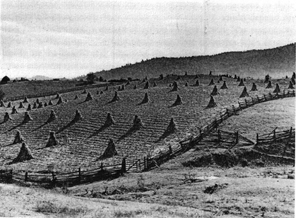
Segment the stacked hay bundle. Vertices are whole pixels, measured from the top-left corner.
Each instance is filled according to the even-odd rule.
[[[25,112],[24,119],[23,118],[23,123],[26,123],[33,120],[29,113],[27,112]]]
[[[210,96],[210,100],[206,108],[210,108],[218,106],[217,105],[214,100],[213,96]]]
[[[245,86],[240,96],[240,98],[247,97],[249,97],[249,95],[246,88]]]
[[[197,79],[194,85],[195,86],[199,86],[199,80]]]
[[[11,114],[14,114],[18,113],[16,108],[15,107],[14,105],[12,108],[12,110]]]
[[[45,122],[47,123],[51,122],[55,120],[56,120],[57,116],[55,112],[53,111],[55,110],[51,110],[50,116],[49,117],[47,121]]]
[[[37,104],[38,103],[34,102],[33,107],[33,109],[36,109],[37,108]]]
[[[55,99],[59,99],[61,97],[59,93],[57,93]]]
[[[118,93],[115,91],[114,97],[112,98],[111,102],[114,102],[120,100],[119,96],[118,98]]]
[[[149,100],[148,93],[145,93],[144,97],[140,104],[144,104],[149,102]]]
[[[58,105],[64,103],[64,102],[62,98],[63,97],[59,97],[57,104]]]
[[[73,122],[75,122],[81,120],[83,118],[79,110],[76,110],[74,120],[73,118]]]
[[[4,122],[6,122],[10,120],[12,120],[12,119],[7,111],[4,116]]]
[[[280,90],[278,83],[276,83],[276,87],[274,91],[272,92],[277,94],[281,91]]]
[[[288,89],[294,89],[294,87],[292,81],[289,81],[289,84]]]
[[[243,80],[244,79],[241,79],[239,85],[237,86],[245,86]]]
[[[256,84],[254,82],[252,85],[251,91],[258,91],[257,88]]]
[[[107,113],[106,122],[105,120],[104,126],[106,126],[107,127],[112,125],[115,124],[115,121],[110,113]]]
[[[148,89],[149,87],[149,82],[147,81],[144,87],[144,89]]]
[[[132,129],[134,130],[138,130],[144,126],[140,118],[136,115],[135,116],[133,121],[133,125]]]
[[[216,86],[217,85],[215,85],[211,93],[211,96],[214,96],[218,94],[218,90]]]
[[[181,98],[179,94],[177,94],[177,97],[175,101],[172,106],[182,105],[181,104],[183,103]]]
[[[31,104],[28,104],[27,111],[31,111],[32,107],[31,109]]]
[[[118,152],[116,150],[115,145],[112,139],[109,139],[108,145],[104,152],[99,158],[99,159],[103,159],[110,158],[116,155],[118,155]]]
[[[268,84],[266,87],[268,90],[268,88],[272,88],[272,85],[270,80],[269,79]]]
[[[88,91],[85,101],[89,101],[94,99],[93,98],[92,96]]]
[[[21,101],[18,108],[24,108],[23,103]]]
[[[220,89],[228,89],[227,84],[226,86],[226,81],[224,81],[223,84]]]
[[[28,98],[26,96],[23,101],[23,103],[28,103]]]
[[[41,101],[38,105],[38,108],[43,108],[43,103]]]
[[[175,80],[173,83],[173,87],[171,91],[177,91],[178,89],[178,84]]]
[[[214,80],[212,78],[209,84],[209,86],[214,85]]]
[[[50,147],[53,146],[58,145],[58,141],[57,140],[54,132],[52,131],[51,131],[49,136],[48,143],[47,141],[46,147]]]
[[[31,151],[27,145],[23,142],[20,150],[18,156],[11,162],[13,163],[22,162],[28,160],[30,160],[34,158],[31,152]]]
[[[14,144],[20,143],[24,141],[22,136],[19,130],[17,130],[16,133],[13,143]]]
[[[173,118],[171,118],[171,119],[168,126],[167,127],[164,134],[167,135],[167,134],[171,134],[177,131],[177,127],[176,123],[175,123]]]

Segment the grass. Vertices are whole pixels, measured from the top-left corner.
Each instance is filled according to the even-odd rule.
[[[276,167],[266,167],[260,168],[252,166],[248,167],[219,168],[215,167],[190,168],[186,167],[179,167],[172,169],[173,167],[168,167],[169,163],[162,165],[159,169],[149,172],[140,174],[131,174],[107,183],[110,191],[109,195],[99,196],[103,198],[115,200],[140,202],[152,204],[162,204],[152,209],[156,212],[162,214],[168,214],[168,217],[212,217],[225,215],[241,217],[261,216],[264,212],[265,217],[291,217],[294,213],[294,179],[287,179],[287,174],[294,173],[294,166]],[[76,195],[85,187],[91,188],[96,192],[100,193],[102,191],[101,182],[79,186],[71,188],[71,194]],[[145,186],[146,190],[142,192],[138,189],[138,195],[133,194],[135,190],[130,187],[136,187],[137,180],[142,180]],[[204,192],[207,188],[217,185],[223,187],[218,189],[213,194],[208,194]],[[190,208],[191,213],[186,214],[185,210],[173,211],[168,209],[168,207],[183,207]],[[184,171],[188,172],[186,177],[196,178],[191,182],[184,183]],[[116,194],[112,194],[112,190],[119,189],[125,187],[124,191]],[[192,213],[192,208],[201,211],[196,214]],[[153,194],[146,195],[147,191],[153,191]],[[136,215],[129,213],[131,218]],[[157,183],[157,187],[152,184]]]
[[[58,205],[50,201],[42,201],[37,203],[35,211],[35,212],[45,214],[51,215],[49,214],[59,215],[63,217],[67,216],[71,216],[71,217],[79,215],[82,216],[89,212],[89,210],[88,209],[84,207],[80,207],[70,208],[68,206],[64,206]]]

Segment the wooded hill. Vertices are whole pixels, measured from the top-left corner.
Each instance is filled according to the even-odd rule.
[[[244,77],[262,78],[267,74],[271,75],[274,78],[280,78],[290,74],[295,71],[295,43],[271,49],[257,50],[253,50],[238,52],[228,52],[214,55],[204,56],[198,56],[174,58],[168,58],[164,57],[152,59],[133,64],[128,64],[124,66],[106,71],[95,72],[97,76],[101,76],[106,79],[115,78],[125,78],[129,77],[134,78],[142,78],[146,76],[151,77],[157,77],[161,74],[165,75],[170,74],[184,74],[185,71],[189,74],[197,74],[213,72],[213,74],[222,74],[227,73],[233,75],[235,74]]]

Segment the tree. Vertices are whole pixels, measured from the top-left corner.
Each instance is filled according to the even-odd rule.
[[[1,88],[0,91],[0,100],[3,100],[5,95],[5,94],[2,90]]]
[[[98,80],[97,76],[93,73],[88,73],[87,76],[86,80],[90,83],[93,83]]]
[[[3,84],[8,84],[6,83],[10,81],[10,79],[8,76],[4,76],[1,81],[0,83]]]

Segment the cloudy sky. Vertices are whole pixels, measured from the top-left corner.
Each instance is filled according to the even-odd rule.
[[[232,0],[158,1],[113,1],[79,0],[1,0],[1,12],[0,77],[7,75],[11,77],[42,75],[53,77],[73,77],[105,69],[105,70],[131,63],[156,57],[171,57],[205,55],[231,51],[270,48],[296,42],[296,0],[274,0],[260,1],[250,0],[238,1]]]

